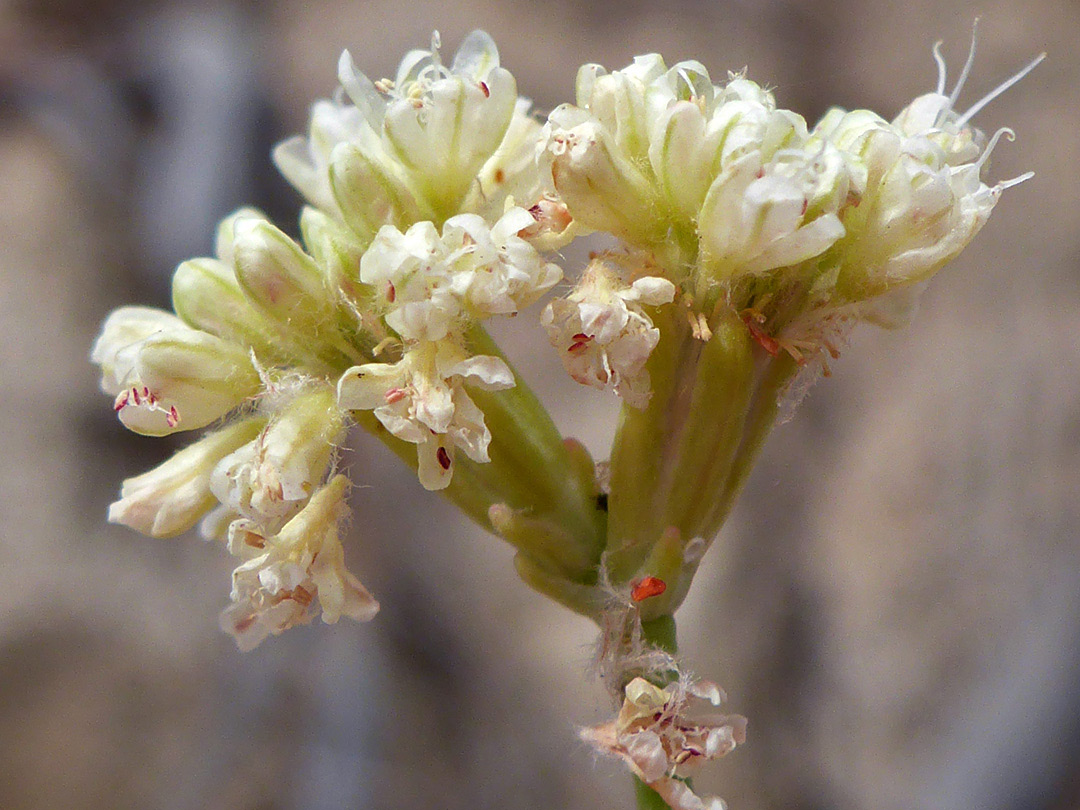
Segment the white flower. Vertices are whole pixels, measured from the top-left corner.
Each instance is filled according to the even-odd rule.
[[[383,227],[360,261],[360,280],[375,287],[377,296],[387,306],[386,323],[406,340],[442,340],[454,328],[461,313],[461,303],[451,290],[446,250],[433,223],[427,221],[416,223],[403,233],[392,226]]]
[[[344,513],[348,479],[339,475],[314,494],[307,506],[276,534],[266,537],[251,531],[248,544],[254,554],[233,572],[232,605],[221,614],[221,628],[233,635],[241,651],[251,650],[271,634],[276,635],[295,625],[309,622],[321,610],[324,623],[335,623],[342,615],[362,622],[372,619],[379,609],[378,602],[344,566],[344,556],[337,529]]]
[[[645,365],[661,334],[643,308],[669,303],[674,299],[675,287],[668,279],[646,275],[630,283],[624,280],[618,267],[601,257],[594,260],[586,270],[577,288],[567,298],[553,300],[542,313],[541,320],[566,369],[573,379],[583,384],[602,389],[611,388],[629,404],[635,407],[644,407],[649,398],[649,378]]]
[[[360,262],[360,281],[373,286],[387,310],[386,323],[407,341],[439,341],[458,328],[464,318],[482,319],[496,314],[511,315],[536,300],[561,279],[561,269],[545,261],[533,246],[516,234],[537,224],[533,216],[522,208],[511,208],[491,227],[479,215],[465,214],[452,217],[444,224],[441,237],[432,222],[419,222],[403,233],[390,226],[382,228]]]
[[[260,417],[243,420],[211,433],[174,455],[158,467],[123,482],[120,499],[109,506],[108,522],[122,524],[148,535],[156,537],[171,537],[187,531],[217,503],[210,489],[211,472],[219,460],[249,440],[261,430],[266,421]]]
[[[536,249],[517,234],[537,225],[533,215],[521,208],[511,208],[490,228],[480,216],[472,214],[458,215],[447,221],[443,229],[443,241],[452,260],[452,288],[473,315],[480,318],[496,315],[513,315],[539,298],[562,279],[562,271],[557,265],[545,261]]]
[[[765,164],[759,151],[750,152],[733,162],[714,182],[705,199],[699,220],[700,238],[705,264],[711,276],[722,279],[743,275],[758,275],[779,268],[795,265],[823,253],[846,232],[837,212],[847,198],[848,186],[847,163],[835,147],[824,143],[815,153],[805,149],[782,150]]]
[[[639,676],[631,680],[624,689],[624,700],[616,719],[601,726],[582,730],[581,737],[602,752],[620,757],[643,782],[658,793],[675,810],[704,810],[724,807],[720,800],[713,798],[706,804],[684,781],[701,763],[724,756],[745,740],[746,719],[740,716],[711,714],[695,717],[689,716],[690,698],[704,699],[719,707],[724,695],[715,684],[683,678],[662,689]]]
[[[114,407],[125,427],[145,435],[161,435],[203,427],[221,417],[258,391],[261,382],[245,348],[192,328],[170,313],[143,307],[123,307],[113,312],[106,320],[91,353],[91,360],[102,367],[101,387],[105,392],[116,396]]]
[[[482,413],[465,390],[465,382],[487,390],[504,390],[514,386],[513,374],[502,360],[488,356],[467,357],[459,348],[447,343],[421,343],[408,348],[402,359],[394,364],[368,364],[352,368],[343,375],[338,384],[338,404],[344,410],[373,410],[375,416],[395,437],[417,445],[419,480],[427,490],[442,489],[449,485],[453,471],[454,450],[459,447],[473,462],[489,461],[487,448],[491,438]]]
[[[314,390],[302,392],[275,414],[260,435],[220,460],[210,478],[210,488],[221,503],[233,511],[268,528],[278,526],[301,508],[325,476],[344,430],[344,417],[337,407],[334,389],[322,385]]]

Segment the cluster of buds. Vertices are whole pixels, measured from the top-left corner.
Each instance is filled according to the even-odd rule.
[[[1034,63],[962,114],[954,109],[972,62],[948,96],[941,56],[939,87],[888,121],[868,111],[832,110],[813,128],[742,74],[715,85],[702,64],[643,56],[618,72],[587,64],[578,72],[576,100],[539,121],[486,33],[472,32],[447,66],[436,34],[429,49],[407,53],[394,79],[369,80],[342,54],[335,96],[315,103],[308,132],[276,147],[275,163],[306,200],[297,242],[256,211],[244,208],[221,222],[214,257],[184,262],[173,278],[173,312],[126,306],[109,316],[91,354],[124,426],[151,437],[207,428],[203,436],[156,469],[126,481],[108,518],[155,537],[175,536],[196,526],[239,559],[222,623],[243,650],[312,617],[371,619],[379,604],[345,567],[341,539],[349,482],[337,469],[339,449],[353,423],[376,435],[414,468],[424,489],[441,491],[472,518],[516,546],[516,568],[527,584],[606,626],[614,611],[640,629],[670,621],[746,476],[800,367],[823,368],[852,322],[902,323],[924,282],[972,240],[1011,181],[987,186],[980,173],[1006,129],[987,139],[970,124],[975,112],[1033,67]],[[718,701],[719,691],[681,675],[673,658],[620,681],[618,718],[586,737],[620,758],[674,809],[704,808],[685,781],[693,764],[725,754],[744,736],[741,717],[688,718],[691,697]],[[615,393],[625,405],[609,463],[597,466],[581,444],[564,438],[481,325],[488,318],[515,316],[550,292],[564,277],[550,253],[591,230],[622,239],[623,246],[594,256],[566,296],[549,301],[539,319],[573,380]],[[628,661],[627,634],[616,634],[610,660]]]

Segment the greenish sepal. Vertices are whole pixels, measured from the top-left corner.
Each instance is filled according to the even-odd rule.
[[[515,510],[505,504],[496,504],[490,507],[488,514],[492,529],[511,544],[531,557],[558,571],[566,577],[578,581],[588,578],[590,571],[595,576],[595,563],[588,549],[581,548],[572,536],[557,523],[549,519],[531,517],[519,510]]]
[[[764,366],[758,374],[758,381],[751,401],[739,447],[732,462],[729,474],[720,496],[711,505],[703,519],[701,536],[708,540],[718,533],[731,509],[776,421],[780,400],[799,368],[795,360],[787,353],[763,360]]]
[[[753,391],[754,368],[752,342],[746,326],[733,311],[725,310],[719,316],[719,321],[712,329],[712,336],[698,347],[694,381],[686,420],[682,422],[678,449],[670,477],[670,486],[664,510],[663,526],[677,526],[686,538],[701,535],[704,513],[721,495],[742,437],[743,428]]]
[[[594,586],[586,585],[569,580],[530,557],[525,552],[518,552],[514,558],[514,565],[521,579],[533,589],[579,614],[599,621],[608,598],[602,590]]]

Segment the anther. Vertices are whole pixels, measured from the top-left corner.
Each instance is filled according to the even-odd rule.
[[[452,462],[448,452],[445,447],[439,447],[436,454],[437,460],[443,470],[449,470]]]

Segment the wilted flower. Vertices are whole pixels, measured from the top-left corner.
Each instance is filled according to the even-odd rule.
[[[693,680],[685,676],[662,688],[641,677],[634,678],[625,686],[623,702],[616,719],[600,726],[581,730],[581,737],[601,752],[620,757],[640,780],[659,794],[673,810],[703,810],[725,806],[719,799],[711,799],[707,805],[689,786],[686,779],[703,762],[723,757],[745,740],[746,719],[740,716],[712,714],[690,716],[691,698],[706,700],[718,707],[724,698],[722,691],[712,682]]]
[[[265,418],[255,417],[242,420],[209,434],[176,454],[158,467],[123,482],[120,499],[110,506],[108,516],[110,522],[119,523],[153,537],[170,537],[187,531],[217,503],[210,487],[211,474],[216,464],[224,457],[256,435],[265,426]]]
[[[332,387],[325,385],[308,391],[302,391],[271,417],[269,422],[259,435],[224,458],[217,464],[210,479],[210,488],[221,503],[236,513],[268,527],[275,527],[298,511],[324,479],[336,449],[344,434],[344,418],[335,401],[335,393]]]
[[[324,623],[335,623],[342,615],[362,622],[372,619],[379,609],[378,603],[356,578],[345,569],[342,547],[338,535],[339,525],[345,513],[345,498],[349,485],[348,478],[338,475],[312,496],[307,506],[274,535],[263,536],[256,532],[247,533],[250,557],[233,572],[232,605],[221,614],[222,628],[232,634],[241,650],[251,650],[271,634],[279,634],[290,627],[308,622],[321,611]]]

